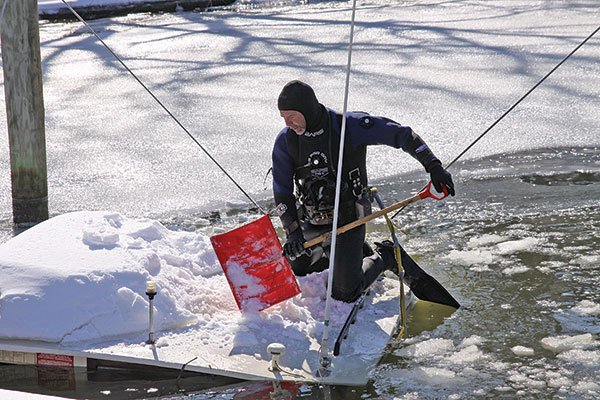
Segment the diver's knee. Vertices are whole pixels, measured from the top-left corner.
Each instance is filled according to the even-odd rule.
[[[333,288],[332,293],[332,297],[336,300],[345,302],[350,303],[356,301],[360,295],[362,291],[362,284],[355,289],[351,291]]]

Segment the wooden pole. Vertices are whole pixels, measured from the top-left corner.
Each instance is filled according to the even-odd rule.
[[[349,223],[340,227],[336,231],[337,235],[344,233],[377,218],[424,198],[429,196],[424,195],[424,191],[417,194],[411,197],[393,204],[385,208]],[[304,248],[307,249],[321,243],[331,238],[334,232],[330,231],[303,243]]]
[[[0,4],[7,2],[3,18],[0,22],[2,60],[3,65],[11,171],[13,214],[13,220],[15,224],[40,222],[48,218],[48,197],[45,134],[41,63],[37,0],[3,0]]]

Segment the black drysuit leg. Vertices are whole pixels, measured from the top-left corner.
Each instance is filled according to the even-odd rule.
[[[366,287],[370,286],[386,268],[382,259],[377,253],[363,258],[363,248],[366,232],[366,226],[362,225],[337,236],[336,248],[336,260],[333,279],[332,297],[337,300],[348,302],[354,301]],[[329,258],[329,248],[325,247],[326,256],[313,253],[312,257],[304,255],[291,262],[292,269],[296,275],[303,276],[315,272],[319,272],[328,268]],[[306,235],[312,237],[317,235]]]

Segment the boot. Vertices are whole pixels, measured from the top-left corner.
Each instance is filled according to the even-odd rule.
[[[374,253],[373,249],[371,248],[369,244],[365,241],[363,244],[363,258],[372,256]]]
[[[376,246],[376,251],[380,256],[383,259],[386,270],[391,270],[394,274],[399,275],[398,265],[397,261],[395,257],[395,251],[393,242],[389,240],[385,240],[382,242],[373,242]]]

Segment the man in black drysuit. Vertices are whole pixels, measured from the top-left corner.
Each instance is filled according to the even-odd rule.
[[[306,241],[332,229],[342,116],[319,103],[312,88],[301,81],[291,81],[285,85],[278,99],[278,109],[287,126],[277,136],[272,154],[273,188],[276,209],[288,239],[284,245],[284,255],[288,258],[295,274],[301,276],[328,268],[328,242],[307,252],[303,246]],[[421,138],[409,127],[401,125],[389,119],[360,112],[348,112],[346,118],[346,129],[341,184],[338,227],[371,213],[368,189],[366,163],[367,145],[386,145],[402,149],[420,162],[431,177],[431,182],[440,193],[443,185],[453,197],[455,193],[451,176]],[[366,230],[364,224],[338,236],[333,280],[332,295],[334,299],[352,303],[384,270],[396,268],[391,243],[377,244],[376,252],[372,252],[368,246],[364,246]]]

